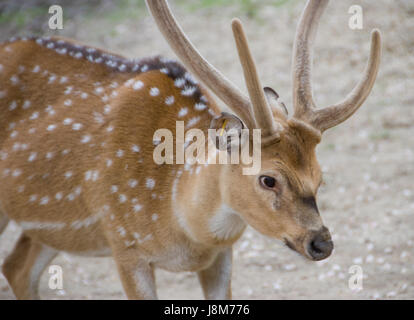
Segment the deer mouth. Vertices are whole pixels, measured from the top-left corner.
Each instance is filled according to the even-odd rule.
[[[283,240],[286,246],[290,249],[296,252],[298,252],[298,251],[293,243],[294,242],[292,242],[286,238],[283,239]]]
[[[303,244],[302,246],[303,241],[296,241],[301,244],[299,246],[296,244],[295,245],[296,240],[295,242],[290,240],[286,238],[283,238],[283,241],[286,246],[293,251],[297,253],[301,256],[305,257],[309,259],[310,257],[308,256],[303,248]]]

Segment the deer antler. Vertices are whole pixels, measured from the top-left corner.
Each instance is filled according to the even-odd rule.
[[[324,109],[316,110],[312,92],[311,79],[313,44],[317,31],[318,24],[321,16],[327,5],[330,0],[309,0],[300,19],[295,39],[293,59],[293,87],[294,117],[308,123],[322,132],[344,121],[348,118],[359,108],[369,95],[375,81],[379,67],[381,52],[381,39],[379,30],[373,30],[371,38],[371,53],[363,77],[347,97],[341,102]]]
[[[250,98],[246,96],[207,61],[206,61],[188,39],[176,21],[170,9],[166,0],[146,0],[148,7],[160,30],[171,47],[186,66],[238,115],[246,124],[250,128],[258,128],[262,129],[262,138],[267,138],[261,142],[266,143],[277,137],[279,129],[276,129],[271,110],[264,95],[263,90],[257,72],[255,64],[249,49],[246,36],[243,30],[241,22],[237,19],[233,20],[232,25],[238,51],[244,73],[244,75]]]
[[[225,103],[236,112],[238,116],[242,119],[249,128],[254,128],[255,124],[250,102],[247,96],[242,93],[239,89],[226,78],[213,66],[205,59],[201,55],[186,36],[178,24],[171,11],[166,0],[146,0],[147,5],[160,30],[171,47],[188,69],[193,73],[203,82]]]
[[[262,137],[268,137],[277,134],[277,132],[273,118],[272,112],[265,97],[263,87],[258,75],[256,66],[249,48],[248,42],[241,21],[238,19],[233,19],[232,24],[233,32],[242,66],[247,87],[253,109],[257,127],[262,129]]]

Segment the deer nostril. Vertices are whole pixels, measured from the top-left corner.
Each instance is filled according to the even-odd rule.
[[[318,241],[312,241],[310,244],[311,250],[316,253],[322,253],[323,250],[321,248],[321,243]]]

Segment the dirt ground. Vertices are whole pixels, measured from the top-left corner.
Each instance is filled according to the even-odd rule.
[[[325,133],[317,152],[324,174],[325,182],[318,195],[318,202],[325,224],[330,228],[335,244],[335,250],[330,258],[317,263],[306,261],[277,241],[264,237],[249,227],[235,246],[233,278],[233,298],[238,299],[414,299],[414,55],[410,54],[414,49],[414,1],[372,1],[346,0],[331,2],[322,20],[316,44],[314,74],[314,88],[317,104],[322,107],[343,99],[361,77],[369,51],[369,36],[371,28],[378,27],[383,34],[383,57],[379,75],[372,93],[363,107],[344,124]],[[253,16],[247,17],[239,6],[214,6],[207,8],[188,8],[185,3],[189,1],[172,2],[184,29],[202,53],[226,75],[244,90],[241,70],[231,32],[230,21],[233,16],[240,16],[245,23],[264,84],[274,87],[291,110],[290,72],[291,52],[296,23],[305,1],[288,1],[276,6],[265,5],[259,6]],[[153,22],[141,5],[138,17],[108,21],[104,11],[97,8],[96,12],[69,17],[61,34],[131,57],[140,57],[158,54],[174,57]],[[114,262],[109,258],[87,258],[60,254],[52,263],[63,267],[64,290],[52,290],[47,287],[49,275],[46,271],[42,278],[40,291],[42,299],[125,299]],[[157,270],[157,281],[160,299],[200,299],[202,295],[195,275],[189,273],[175,274]],[[0,238],[0,264],[10,251],[20,231],[16,224],[11,223]],[[349,6],[360,3],[364,11],[364,29],[352,31],[348,26]],[[351,290],[348,285],[350,275],[349,268],[354,265],[362,266],[363,276],[363,290]],[[0,299],[14,299],[4,278],[0,275]],[[16,29],[2,25],[1,40],[16,34]],[[18,29],[18,34],[31,34],[26,30]]]

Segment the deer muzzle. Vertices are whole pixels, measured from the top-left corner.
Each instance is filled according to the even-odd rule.
[[[322,260],[330,256],[332,252],[334,247],[329,230],[323,226],[320,230],[312,232],[310,236],[305,240],[304,247],[307,257],[313,260],[316,261]]]

